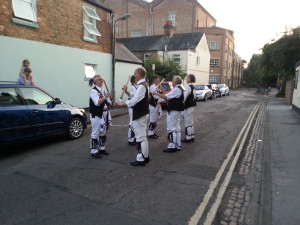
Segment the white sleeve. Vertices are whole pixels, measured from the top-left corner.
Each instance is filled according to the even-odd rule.
[[[191,89],[190,85],[186,85],[184,93],[184,102],[185,102],[187,98],[191,93]]]
[[[99,106],[99,101],[98,103],[99,98],[99,94],[95,89],[91,89],[90,94],[89,95],[92,100],[96,106]]]
[[[135,94],[133,98],[129,100],[128,100],[125,102],[128,107],[132,107],[142,100],[145,96],[146,89],[144,85],[139,85]]]

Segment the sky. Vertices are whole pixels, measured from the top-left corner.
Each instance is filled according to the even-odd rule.
[[[293,28],[300,26],[300,0],[246,0],[197,0],[217,21],[217,26],[234,31],[235,45],[235,52],[243,59],[249,62],[253,54],[257,54],[261,53],[261,49],[265,44],[270,43],[272,39],[280,37],[285,30],[285,26]],[[151,2],[151,0],[146,1]]]
[[[253,0],[249,1],[239,0],[197,0],[217,21],[217,26],[234,31],[235,45],[235,50],[238,55],[249,63],[250,60],[253,54],[257,54],[261,53],[261,48],[266,44],[272,42],[272,39],[278,39],[286,29],[285,26],[293,28],[300,26],[300,0],[287,0],[283,1],[279,0]]]

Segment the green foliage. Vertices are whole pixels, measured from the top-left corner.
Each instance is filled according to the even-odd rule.
[[[265,44],[262,50],[262,55],[253,55],[251,59],[247,69],[245,71],[245,78],[247,83],[255,83],[267,86],[271,85],[276,86],[280,82],[282,87],[281,91],[281,95],[284,94],[284,86],[287,80],[293,79],[295,71],[294,67],[296,63],[300,60],[300,26],[284,33],[282,37],[276,41],[272,43]]]
[[[161,79],[165,79],[167,81],[172,81],[172,79],[174,75],[178,75],[182,77],[183,79],[186,74],[181,71],[181,68],[179,64],[170,59],[163,61],[156,57],[152,57],[146,61],[143,66],[144,66],[147,71],[147,80],[150,80],[151,78],[154,74],[159,75]],[[155,64],[155,71],[152,70],[152,64]]]

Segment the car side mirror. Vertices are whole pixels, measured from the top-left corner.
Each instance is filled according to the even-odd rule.
[[[59,98],[55,98],[54,101],[55,104],[61,104],[61,100]]]

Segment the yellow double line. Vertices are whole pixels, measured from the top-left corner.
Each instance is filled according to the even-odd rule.
[[[233,156],[236,148],[242,137],[241,145],[240,144],[235,156],[233,159],[229,169],[220,187],[214,203],[212,205],[207,215],[204,225],[211,225],[214,219],[225,192],[227,188],[233,173],[235,167],[237,163],[242,149],[244,145],[245,141],[247,137],[255,116],[261,104],[259,101],[249,116],[233,145],[227,157],[224,161],[213,182],[212,181],[206,194],[205,195],[203,200],[199,206],[196,210],[193,216],[189,219],[188,225],[197,225],[199,222],[215,190],[218,185],[221,178],[226,169],[227,165]]]

